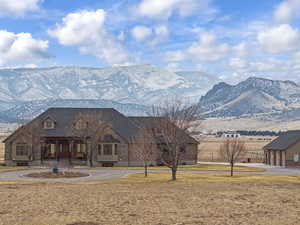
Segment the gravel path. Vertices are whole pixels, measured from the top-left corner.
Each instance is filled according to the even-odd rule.
[[[50,169],[30,169],[26,170],[22,170],[5,172],[0,172],[0,180],[11,181],[36,181],[57,182],[61,182],[88,181],[107,180],[120,178],[131,174],[140,173],[144,170],[131,170],[103,169],[72,169],[72,171],[75,171],[90,174],[86,177],[70,178],[44,179],[46,178],[32,178],[23,176],[30,173],[39,172],[43,172],[50,171]],[[264,166],[265,172],[236,172],[234,173],[251,174],[260,174],[281,175],[300,176],[300,168],[284,168],[272,167]],[[228,173],[228,171],[216,171],[194,170],[185,170],[180,172],[206,173]],[[149,172],[168,172],[168,170],[149,170]],[[261,164],[256,167],[262,168]]]

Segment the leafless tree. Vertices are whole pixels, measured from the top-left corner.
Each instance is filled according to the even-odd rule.
[[[27,124],[20,126],[18,132],[18,141],[21,142],[25,143],[27,147],[29,159],[31,160],[35,160],[35,151],[41,149],[40,143],[41,139],[40,135],[41,123],[35,119]],[[41,157],[42,159],[42,154]]]
[[[231,176],[233,176],[233,171],[235,163],[242,157],[243,157],[246,151],[245,142],[242,140],[238,138],[226,138],[220,147],[220,157],[224,160],[229,163],[231,168],[230,173]]]
[[[89,164],[92,168],[93,164],[94,153],[95,149],[97,149],[99,141],[103,138],[106,130],[107,129],[111,128],[111,124],[109,122],[103,121],[103,117],[102,113],[98,112],[89,112],[85,113],[79,113],[77,117],[75,119],[72,124],[72,135],[77,138],[81,140],[87,147],[87,159],[89,160]]]
[[[172,180],[176,180],[176,175],[179,164],[182,156],[185,152],[187,148],[189,141],[189,137],[184,134],[189,134],[195,128],[199,126],[195,121],[199,115],[199,105],[197,104],[191,105],[177,98],[170,98],[164,101],[160,105],[152,107],[152,116],[156,117],[155,124],[153,131],[154,135],[158,140],[159,147],[161,155],[161,159],[164,164],[171,169],[172,175]]]
[[[143,161],[144,165],[144,174],[146,178],[148,175],[148,168],[149,164],[153,158],[154,155],[157,150],[156,149],[156,143],[155,138],[151,129],[149,130],[147,127],[143,126],[139,126],[139,131],[137,136],[133,138],[133,148],[139,160]]]

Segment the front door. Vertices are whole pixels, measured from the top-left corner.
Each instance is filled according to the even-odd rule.
[[[60,151],[59,158],[69,158],[69,144],[67,143],[62,143],[60,146]]]

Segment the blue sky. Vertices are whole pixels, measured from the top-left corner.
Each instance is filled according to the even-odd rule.
[[[259,76],[268,78],[300,80],[300,13],[300,0],[294,0],[183,0],[122,0],[118,1],[106,0],[0,0],[0,68],[24,67],[77,66],[106,67],[111,66],[143,64],[153,64],[173,71],[188,70],[197,70],[212,73],[225,80],[234,82],[244,79],[249,76]]]

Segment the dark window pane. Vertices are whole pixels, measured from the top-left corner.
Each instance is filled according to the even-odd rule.
[[[106,155],[112,155],[112,144],[104,144],[103,147],[103,154]]]

